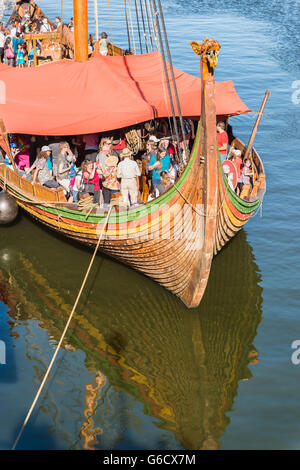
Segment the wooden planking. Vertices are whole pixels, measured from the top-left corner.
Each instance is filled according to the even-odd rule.
[[[35,183],[35,196],[40,199],[44,201],[46,200],[47,201],[52,202],[56,201],[56,192],[52,189],[48,188],[37,183],[36,185]]]
[[[19,185],[20,189],[27,193],[28,196],[34,196],[34,188],[32,184],[32,182],[25,178],[21,178],[19,181]]]

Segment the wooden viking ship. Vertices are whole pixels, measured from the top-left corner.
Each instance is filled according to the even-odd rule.
[[[109,216],[95,209],[83,213],[76,204],[67,204],[63,190],[51,190],[22,178],[17,172],[4,165],[0,165],[0,183],[16,200],[20,207],[44,225],[72,239],[90,246],[95,246],[103,229],[105,235],[100,244],[100,250],[156,281],[178,297],[190,308],[199,305],[205,291],[213,258],[245,224],[260,206],[265,192],[265,174],[262,162],[257,152],[237,139],[231,144],[250,156],[254,167],[253,188],[247,199],[240,199],[230,187],[223,170],[217,144],[216,125],[217,114],[214,74],[219,46],[217,42],[205,40],[202,45],[192,43],[193,50],[200,55],[201,73],[201,115],[193,148],[185,169],[172,188],[159,197],[141,207],[125,209],[116,206]],[[88,62],[89,76],[92,75],[91,65],[101,61],[102,70],[108,64],[112,66],[119,60],[118,65],[121,75],[121,65],[125,67],[130,80],[129,94],[134,88],[141,101],[141,107],[146,105],[149,118],[153,117],[153,107],[141,89],[142,83],[131,74],[130,64],[137,59],[133,56],[96,58]],[[0,117],[9,116],[8,132],[22,132],[7,104],[0,106]],[[82,62],[87,59],[87,44],[80,43],[75,58]],[[76,134],[63,127],[60,134],[56,128],[51,135]],[[86,34],[83,22],[75,24],[75,41],[81,27]],[[2,128],[4,142],[2,146],[9,150],[7,136]],[[192,90],[191,101],[195,104],[198,94]],[[198,112],[185,111],[184,116],[196,116]],[[51,63],[38,70],[47,70],[49,76]],[[109,128],[121,128],[123,116],[119,115],[120,125]],[[184,75],[181,71],[178,75],[178,83]],[[79,64],[68,64],[78,70]],[[250,111],[246,108],[233,114]],[[135,116],[136,122],[146,121]],[[105,130],[90,128],[90,132]],[[146,53],[140,60],[147,59]],[[60,62],[52,65],[62,66]],[[152,52],[149,59],[154,57]]]

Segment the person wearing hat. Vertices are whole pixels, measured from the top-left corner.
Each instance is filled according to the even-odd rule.
[[[30,168],[25,170],[23,177],[28,177],[30,173],[34,170],[33,174],[32,183],[33,186],[37,180],[40,184],[50,188],[59,188],[59,183],[54,180],[51,172],[48,167],[47,162],[48,156],[46,152],[40,151],[34,163]]]
[[[106,158],[105,163],[100,163],[98,167],[98,174],[103,178],[102,183],[102,189],[104,204],[110,204],[111,199],[112,195],[120,192],[120,184],[117,178],[117,166],[119,160],[117,156],[111,155]]]
[[[129,148],[126,147],[121,153],[122,161],[118,164],[117,171],[117,178],[121,179],[121,191],[124,202],[129,205],[129,198],[130,196],[131,205],[137,204],[138,190],[138,179],[141,174],[141,172],[136,162],[131,159],[132,153]]]
[[[151,135],[148,140],[148,141],[153,142],[157,144],[159,141],[160,143],[160,139],[158,139],[155,135]]]
[[[47,164],[50,171],[52,172],[53,170],[52,155],[52,151],[50,147],[46,145],[44,145],[41,149],[41,151],[46,152],[47,156],[48,154]]]

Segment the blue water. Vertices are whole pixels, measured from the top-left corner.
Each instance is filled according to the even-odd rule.
[[[263,159],[267,176],[267,191],[261,213],[251,220],[240,235],[215,259],[209,289],[198,310],[188,312],[179,302],[156,285],[124,267],[104,258],[91,286],[93,301],[88,299],[74,335],[77,341],[70,339],[73,350],[63,350],[40,406],[35,412],[20,444],[20,448],[82,448],[83,440],[80,431],[83,420],[85,384],[92,383],[98,369],[107,379],[101,391],[94,417],[94,427],[102,428],[95,447],[105,449],[146,448],[299,449],[300,421],[298,390],[300,367],[291,363],[291,342],[300,338],[299,315],[299,193],[300,105],[293,102],[293,83],[300,78],[299,45],[299,1],[196,1],[165,0],[163,4],[174,65],[188,73],[199,74],[199,63],[189,46],[190,40],[200,40],[207,34],[222,43],[215,80],[232,80],[241,99],[256,113],[267,88],[271,93],[254,145]],[[59,313],[65,306],[65,320],[73,299],[72,294],[80,284],[80,267],[87,265],[90,254],[80,248],[71,246],[23,216],[14,226],[0,229],[0,266],[3,271],[3,285],[15,300],[11,302],[4,296],[1,311],[1,339],[7,343],[9,366],[0,365],[1,416],[9,417],[0,423],[0,447],[9,449],[25,416],[63,326],[56,324]],[[117,45],[128,47],[121,0],[111,1],[113,39]],[[247,142],[255,117],[248,115],[231,119],[235,134]],[[60,11],[60,0],[41,0],[41,8],[53,19]],[[101,3],[100,29],[111,35],[107,7]],[[260,360],[247,366],[247,356],[255,348]],[[7,320],[17,316],[17,324],[12,328],[19,336],[11,336]],[[71,2],[65,1],[64,21],[72,16]],[[89,30],[93,33],[93,2],[89,1],[90,15]],[[9,311],[7,304],[18,304]],[[209,418],[205,419],[205,402]]]

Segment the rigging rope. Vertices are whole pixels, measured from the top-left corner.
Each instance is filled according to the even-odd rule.
[[[132,0],[128,0],[129,10],[130,26],[131,26],[132,36],[134,50],[134,54],[136,54],[136,50],[134,34],[133,24],[132,21],[131,6],[130,1]]]
[[[165,43],[169,60],[171,73],[177,106],[179,117],[181,127],[181,131],[184,145],[184,152],[185,154],[184,159],[184,163],[186,163],[186,158],[188,158],[188,150],[186,142],[186,137],[183,120],[182,116],[180,103],[175,79],[174,70],[169,45],[164,18],[163,10],[162,9],[161,0],[157,0],[159,8],[164,34]],[[155,8],[156,8],[156,5],[155,0],[153,0]]]
[[[161,53],[163,58],[163,62],[165,74],[168,90],[171,107],[172,111],[173,123],[175,131],[178,148],[178,150],[180,154],[180,159],[182,163],[186,163],[182,158],[182,154],[180,151],[180,140],[177,123],[176,120],[175,110],[173,100],[172,93],[170,85],[170,81],[167,67],[167,63],[165,55],[163,43],[160,26],[155,0],[152,0],[153,2],[155,17],[156,19],[155,23],[157,28],[160,45]]]
[[[95,249],[88,268],[78,294],[72,310],[60,340],[57,346],[54,354],[52,358],[42,382],[31,406],[28,412],[23,424],[11,450],[15,450],[16,447],[21,437],[25,427],[31,415],[41,393],[55,360],[65,336],[69,326],[74,314],[83,290],[94,262],[95,257],[104,234],[105,229],[108,222],[111,211],[114,206],[111,205],[100,235]]]
[[[137,2],[137,0],[135,0],[136,17],[137,21],[138,33],[139,35],[140,49],[142,55],[143,53],[141,38],[140,27],[139,18]]]
[[[127,8],[127,4],[126,0],[124,0],[125,15],[126,19],[127,34],[128,38],[128,44],[130,54],[132,52],[131,41],[129,25],[128,19]]]
[[[148,45],[147,42],[146,31],[144,18],[143,7],[142,0],[138,0],[140,1],[140,7],[142,20],[143,28],[143,32],[145,43],[147,53],[149,53]]]
[[[108,0],[108,4],[109,16],[110,27],[111,41],[113,47],[114,44],[112,30],[111,12],[110,9],[110,0]],[[114,54],[114,49],[112,46],[113,56]]]
[[[149,33],[148,33],[151,46],[151,50],[153,51],[153,46],[151,30],[150,22],[149,17],[149,13],[147,4],[147,0],[144,0],[145,9],[146,13],[148,27]]]
[[[153,10],[151,0],[145,0],[149,2],[151,17],[152,24],[153,28],[155,43],[156,43],[156,47],[157,51],[159,50],[159,46],[158,41],[156,27],[156,22],[155,22]]]

